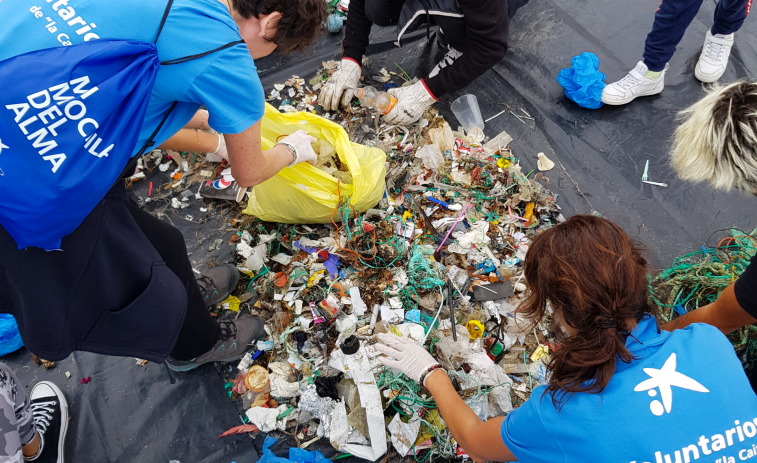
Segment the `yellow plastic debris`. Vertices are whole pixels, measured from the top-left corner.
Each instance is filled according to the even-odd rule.
[[[225,309],[226,308],[227,308],[232,311],[237,312],[239,311],[239,309],[241,302],[237,297],[231,295],[225,299],[222,303]]]
[[[325,272],[325,270],[319,270],[310,277],[307,284],[308,288],[312,287],[315,284],[322,278]]]
[[[471,320],[465,325],[469,333],[470,339],[473,340],[477,339],[483,336],[485,329],[484,324],[477,320]]]
[[[549,360],[549,347],[546,345],[540,344],[534,352],[530,357],[532,362],[536,362],[538,360]]]
[[[500,158],[497,162],[497,166],[500,168],[506,168],[510,167],[510,160],[505,158]]]

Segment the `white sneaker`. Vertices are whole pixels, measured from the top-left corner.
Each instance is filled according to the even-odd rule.
[[[457,50],[450,46],[447,46],[449,50],[444,57],[432,70],[429,74],[429,78],[436,76],[440,71],[442,69],[453,64],[456,60],[462,56],[462,52],[457,51]]]
[[[729,60],[730,52],[734,42],[734,34],[723,35],[719,34],[713,35],[709,29],[706,34],[704,45],[695,69],[695,75],[698,80],[705,83],[712,83],[718,80],[724,74]]]
[[[664,76],[669,66],[667,63],[656,80],[645,76],[648,71],[647,67],[641,60],[635,68],[628,73],[623,79],[608,85],[604,88],[601,99],[602,102],[609,105],[621,105],[629,103],[639,96],[646,96],[658,94],[664,89]]]

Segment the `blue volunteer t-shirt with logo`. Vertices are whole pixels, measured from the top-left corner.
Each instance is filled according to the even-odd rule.
[[[137,154],[175,100],[179,102],[155,139],[156,147],[176,133],[189,121],[202,104],[208,107],[210,115],[209,125],[221,133],[240,133],[262,118],[264,111],[264,93],[252,57],[243,43],[184,64],[160,67],[151,96],[145,120],[133,122],[141,125],[139,140],[132,153]],[[0,61],[27,52],[105,38],[130,39],[153,42],[168,0],[132,0],[125,2],[86,0],[0,0]],[[242,38],[227,8],[219,0],[175,0],[157,44],[160,60],[164,61],[205,52]]]
[[[736,356],[730,343],[720,331],[710,325],[694,324],[682,330],[658,332],[654,318],[647,315],[627,340],[626,346],[637,359],[628,364],[618,360],[614,376],[601,394],[575,393],[559,411],[553,406],[550,395],[542,396],[546,387],[537,387],[529,400],[506,417],[501,428],[501,435],[505,444],[521,462],[568,463],[687,463],[691,462],[732,463],[743,461],[757,461],[757,399]]]

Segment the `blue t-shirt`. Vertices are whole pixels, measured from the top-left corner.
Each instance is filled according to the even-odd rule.
[[[264,92],[252,58],[244,43],[229,48],[196,60],[160,68],[151,96],[145,120],[133,122],[141,125],[139,140],[133,154],[140,150],[175,100],[178,104],[155,139],[156,147],[172,136],[186,124],[201,105],[206,105],[210,113],[209,125],[221,133],[240,133],[262,118],[264,111]],[[133,0],[116,2],[91,0],[0,0],[0,60],[35,50],[68,45],[102,38],[134,39],[152,43],[168,0]],[[160,61],[201,53],[241,39],[239,31],[227,9],[219,0],[175,0],[157,44]]]
[[[654,319],[646,316],[625,344],[637,359],[628,364],[618,361],[615,374],[601,394],[576,393],[557,411],[548,395],[542,396],[546,387],[537,387],[528,401],[505,417],[501,430],[503,442],[521,462],[674,463],[687,463],[697,461],[716,463],[733,463],[757,456],[757,399],[736,356],[730,343],[720,331],[710,325],[694,324],[682,330],[658,333]]]

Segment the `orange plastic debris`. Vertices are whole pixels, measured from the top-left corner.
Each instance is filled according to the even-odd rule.
[[[281,287],[285,286],[288,280],[288,276],[284,273],[280,272],[275,275],[274,279],[274,283],[277,287]]]

